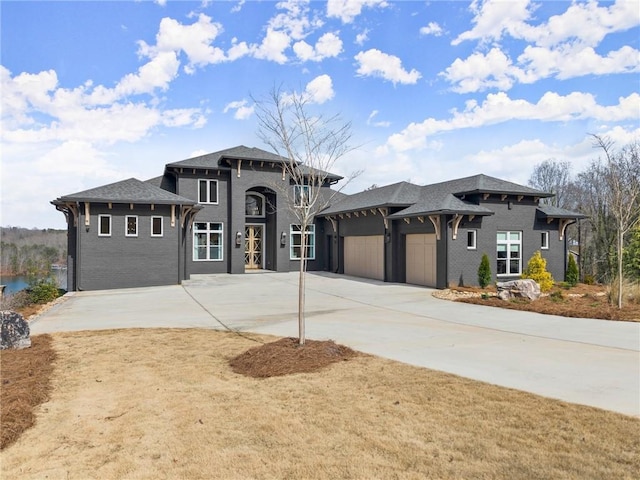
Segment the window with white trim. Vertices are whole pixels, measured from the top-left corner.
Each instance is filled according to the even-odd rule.
[[[310,198],[310,185],[294,185],[294,207],[304,207],[308,206]]]
[[[302,245],[302,230],[301,226],[292,224],[290,227],[290,260],[297,260],[301,259]],[[305,241],[306,253],[305,258],[308,260],[315,260],[315,225],[308,225],[306,228]]]
[[[521,274],[521,262],[522,232],[518,231],[497,231],[497,275],[512,276]]]
[[[223,223],[209,222],[195,222],[193,228],[193,261],[219,261],[223,260]]]
[[[131,215],[127,215],[125,218],[125,236],[130,237],[138,237],[138,216]]]
[[[163,217],[161,216],[152,216],[151,219],[151,236],[154,237],[162,237],[163,235]]]
[[[545,232],[541,232],[541,249],[549,249],[549,232],[547,231],[543,231]]]
[[[471,250],[475,250],[477,247],[477,230],[468,230],[467,233],[467,249]]]
[[[100,214],[98,217],[98,236],[111,236],[111,215],[105,214]]]
[[[199,203],[208,204],[218,204],[218,181],[214,180],[200,179],[198,182],[198,199]]]

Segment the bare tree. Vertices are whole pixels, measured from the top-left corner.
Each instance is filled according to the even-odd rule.
[[[607,161],[604,188],[610,213],[615,218],[617,234],[617,266],[618,288],[618,308],[622,308],[623,263],[624,235],[640,222],[640,145],[636,142],[628,145],[619,151],[614,150],[613,143],[610,139],[594,135],[594,146],[603,150]]]
[[[558,161],[554,159],[548,159],[541,163],[536,165],[528,181],[529,185],[540,190],[554,194],[554,197],[542,199],[542,202],[551,205],[562,208],[569,208],[569,193],[571,181],[571,164],[567,161]]]
[[[265,100],[255,100],[259,137],[286,161],[284,165],[288,188],[278,188],[285,199],[289,211],[297,221],[300,234],[299,256],[300,260],[298,298],[298,311],[299,345],[305,345],[305,277],[309,248],[310,230],[317,214],[327,207],[336,193],[359,173],[350,175],[340,189],[334,190],[327,188],[333,176],[330,172],[337,161],[353,149],[349,144],[352,135],[350,122],[343,122],[339,115],[329,117],[311,114],[312,99],[306,94],[287,94],[280,88],[273,88]]]

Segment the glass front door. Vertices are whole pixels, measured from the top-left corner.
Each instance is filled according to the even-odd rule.
[[[264,230],[262,225],[245,225],[245,268],[250,269],[259,269],[263,268],[263,234]]]

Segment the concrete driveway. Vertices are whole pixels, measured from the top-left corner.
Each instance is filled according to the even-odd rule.
[[[361,351],[419,366],[426,367],[570,402],[588,405],[640,417],[640,323],[565,318],[451,302],[434,298],[429,289],[401,284],[392,284],[325,273],[307,274],[306,329],[308,339],[331,339]],[[32,334],[74,330],[160,327],[229,329],[283,336],[297,336],[297,273],[270,273],[194,276],[182,286],[174,286],[72,293],[68,299],[31,323]]]

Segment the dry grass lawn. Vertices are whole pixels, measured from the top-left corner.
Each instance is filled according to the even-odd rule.
[[[637,478],[640,471],[640,420],[588,407],[569,404],[371,356],[355,355],[314,372],[258,379],[234,372],[228,362],[259,344],[234,334],[203,330],[154,329],[51,334],[56,357],[49,400],[37,408],[37,422],[0,454],[0,478],[39,479],[288,479],[390,479],[458,478],[491,479],[570,478],[574,479]],[[3,351],[2,390],[14,384],[3,382],[12,373],[5,368]],[[274,338],[254,337],[270,343]]]

